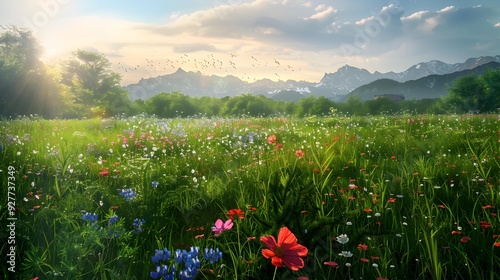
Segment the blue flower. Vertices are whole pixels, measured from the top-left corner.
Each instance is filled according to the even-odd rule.
[[[155,181],[152,182],[152,187],[156,188],[159,184],[159,182]]]
[[[162,249],[164,250],[159,250],[157,249],[155,250],[155,254],[152,258],[152,262],[154,263],[158,263],[161,261],[165,261],[171,258],[171,252],[166,248]]]
[[[142,226],[145,224],[145,220],[143,219],[136,218],[133,223],[134,229],[134,233],[137,234],[143,232]]]
[[[217,247],[214,251],[211,247],[210,249],[206,248],[205,249],[204,259],[207,260],[212,264],[219,261],[222,257],[222,251],[221,253]]]
[[[91,223],[94,224],[98,219],[98,215],[95,213],[91,214],[87,212],[83,215],[82,219],[85,221],[93,222]]]
[[[118,220],[118,216],[115,215],[111,217],[108,221],[108,226],[110,226],[117,222]]]
[[[196,275],[198,271],[195,267],[195,269],[189,268],[187,268],[184,270],[179,271],[179,279],[184,280],[193,280]]]
[[[136,191],[135,193],[131,188],[127,189],[122,189],[119,194],[121,196],[125,198],[126,198],[127,203],[131,199],[137,195]]]
[[[174,280],[175,278],[175,266],[172,266],[170,273],[166,265],[160,265],[162,266],[157,266],[156,271],[154,271],[150,272],[150,276],[154,279],[160,278],[160,277],[164,280]]]

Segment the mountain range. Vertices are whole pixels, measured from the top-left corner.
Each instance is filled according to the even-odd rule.
[[[310,95],[327,97],[335,101],[344,101],[350,96],[357,94],[364,100],[371,99],[374,95],[389,94],[401,94],[407,99],[438,98],[447,94],[446,86],[451,85],[456,78],[472,73],[481,74],[487,70],[500,68],[500,55],[495,56],[484,56],[476,58],[471,58],[462,63],[449,64],[436,60],[416,64],[399,73],[393,72],[381,73],[377,71],[372,73],[365,69],[345,65],[332,73],[325,73],[322,79],[318,82],[297,81],[293,80],[281,81],[273,81],[269,79],[258,80],[250,83],[230,75],[223,77],[213,75],[209,77],[198,72],[186,71],[180,68],[174,73],[153,78],[141,79],[138,83],[129,85],[124,87],[132,100],[141,99],[145,100],[161,92],[172,92],[179,91],[186,95],[193,97],[207,96],[216,97],[234,96],[247,93],[266,96],[278,100],[295,101]]]

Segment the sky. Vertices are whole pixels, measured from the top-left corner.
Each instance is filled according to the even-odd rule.
[[[112,64],[112,69],[122,75],[122,85],[136,83],[142,78],[149,78],[172,73],[181,68],[186,71],[198,71],[205,75],[234,76],[250,82],[260,79],[285,80],[289,79],[319,82],[325,73],[331,73],[346,64],[374,72],[404,71],[416,63],[438,60],[448,63],[458,63],[472,57],[500,54],[500,0],[342,0],[153,0],[143,1],[121,0],[0,0],[0,25],[15,25],[31,29],[44,49],[43,60],[51,64],[67,58],[77,49],[97,51],[106,55]]]

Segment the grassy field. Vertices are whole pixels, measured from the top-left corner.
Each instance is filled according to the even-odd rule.
[[[496,115],[475,116],[400,115],[395,116],[303,118],[165,119],[143,116],[122,119],[60,120],[45,120],[30,118],[0,122],[1,221],[2,255],[13,262],[2,265],[5,279],[328,279],[500,279],[500,219],[497,214],[500,206],[500,117]],[[299,244],[307,248],[307,254],[297,253],[294,235]],[[262,251],[270,246],[275,258],[265,258]],[[293,235],[283,239],[285,226]],[[278,245],[274,249],[270,235],[277,239]]]

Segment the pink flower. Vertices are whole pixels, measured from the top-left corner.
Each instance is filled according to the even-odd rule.
[[[224,222],[220,219],[219,219],[215,222],[215,226],[213,227],[212,228],[213,233],[214,231],[215,236],[219,236],[223,231],[232,229],[233,223],[231,219],[229,219],[225,222]]]
[[[300,158],[304,157],[305,153],[301,150],[296,150],[298,151],[295,151],[296,156]]]
[[[308,250],[305,246],[298,244],[297,239],[293,233],[286,227],[282,227],[278,234],[278,241],[272,236],[261,236],[260,241],[268,247],[262,250],[262,255],[267,259],[271,258],[272,264],[277,267],[281,267],[286,265],[289,269],[296,271],[304,267],[304,260],[301,258],[307,256]]]

